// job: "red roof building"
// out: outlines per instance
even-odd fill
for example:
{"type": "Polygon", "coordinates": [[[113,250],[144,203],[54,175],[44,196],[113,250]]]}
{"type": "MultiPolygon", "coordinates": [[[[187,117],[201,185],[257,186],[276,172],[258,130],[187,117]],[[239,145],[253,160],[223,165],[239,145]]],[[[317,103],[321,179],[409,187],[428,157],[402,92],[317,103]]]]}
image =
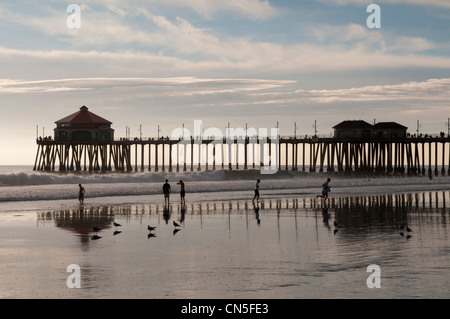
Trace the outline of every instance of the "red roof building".
{"type": "Polygon", "coordinates": [[[114,140],[114,131],[111,127],[112,122],[109,121],[89,111],[86,106],[82,106],[79,111],[61,119],[55,122],[57,126],[54,130],[55,141],[80,142],[106,142],[114,140]]]}

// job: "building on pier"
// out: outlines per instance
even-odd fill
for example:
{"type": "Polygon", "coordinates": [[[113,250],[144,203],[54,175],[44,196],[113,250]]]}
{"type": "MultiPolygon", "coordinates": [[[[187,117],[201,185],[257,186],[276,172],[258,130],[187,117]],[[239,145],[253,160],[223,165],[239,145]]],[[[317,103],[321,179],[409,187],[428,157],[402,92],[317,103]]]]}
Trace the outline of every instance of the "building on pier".
{"type": "Polygon", "coordinates": [[[373,133],[374,137],[381,138],[405,138],[407,135],[407,127],[404,126],[395,122],[380,122],[373,125],[373,133]]]}
{"type": "Polygon", "coordinates": [[[54,140],[60,142],[74,142],[78,143],[89,142],[109,142],[114,140],[114,131],[111,127],[112,122],[109,121],[89,111],[86,106],[82,106],[79,111],[61,119],[55,122],[57,126],[54,130],[54,140]]]}
{"type": "Polygon", "coordinates": [[[373,131],[373,125],[370,124],[362,120],[347,120],[338,124],[333,127],[334,131],[334,138],[368,138],[372,137],[373,131]]]}
{"type": "Polygon", "coordinates": [[[371,138],[405,138],[407,135],[407,127],[404,126],[395,122],[380,122],[373,125],[364,121],[360,120],[347,120],[338,124],[333,127],[334,131],[334,138],[365,138],[363,139],[371,138]]]}

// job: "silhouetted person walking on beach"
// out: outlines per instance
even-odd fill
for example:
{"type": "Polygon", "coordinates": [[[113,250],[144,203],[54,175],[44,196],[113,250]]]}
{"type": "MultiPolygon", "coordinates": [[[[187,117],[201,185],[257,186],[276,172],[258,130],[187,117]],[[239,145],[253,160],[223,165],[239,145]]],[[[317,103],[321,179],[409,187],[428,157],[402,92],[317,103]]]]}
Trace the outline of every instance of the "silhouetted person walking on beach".
{"type": "Polygon", "coordinates": [[[180,191],[180,196],[181,204],[185,204],[185,185],[183,181],[181,179],[177,184],[178,186],[179,184],[181,188],[180,191]]]}
{"type": "Polygon", "coordinates": [[[80,203],[83,203],[84,201],[84,197],[85,191],[84,186],[83,188],[81,184],[79,184],[79,194],[78,199],[80,203]]]}
{"type": "Polygon", "coordinates": [[[324,199],[324,203],[328,198],[328,194],[331,190],[329,184],[329,183],[331,180],[329,177],[326,182],[323,184],[322,185],[322,195],[317,195],[316,198],[321,197],[324,199]]]}
{"type": "Polygon", "coordinates": [[[170,184],[169,185],[167,178],[163,186],[163,192],[165,200],[165,204],[168,205],[169,203],[171,189],[170,184]]]}
{"type": "Polygon", "coordinates": [[[260,196],[259,191],[259,187],[260,179],[258,179],[255,186],[255,193],[254,197],[252,201],[254,202],[256,198],[257,202],[258,201],[260,196]]]}

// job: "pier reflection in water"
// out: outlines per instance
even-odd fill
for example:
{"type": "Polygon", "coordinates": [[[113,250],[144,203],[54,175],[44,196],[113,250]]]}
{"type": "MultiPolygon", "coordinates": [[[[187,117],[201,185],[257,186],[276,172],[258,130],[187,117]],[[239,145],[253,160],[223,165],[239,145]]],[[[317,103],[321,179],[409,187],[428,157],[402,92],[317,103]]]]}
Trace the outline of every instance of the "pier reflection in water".
{"type": "Polygon", "coordinates": [[[191,215],[190,224],[195,219],[191,216],[198,216],[195,220],[202,225],[202,216],[214,215],[218,216],[222,215],[230,217],[231,215],[246,216],[246,222],[252,213],[259,225],[264,217],[301,216],[322,219],[324,223],[334,219],[341,227],[352,228],[376,226],[395,227],[418,221],[427,216],[436,219],[435,213],[441,213],[443,225],[446,225],[447,206],[450,200],[449,191],[432,192],[427,192],[406,193],[370,196],[362,196],[330,198],[328,203],[324,204],[321,200],[313,198],[265,199],[261,200],[256,204],[246,200],[190,203],[186,205],[175,204],[168,206],[164,205],[144,204],[116,206],[84,207],[68,210],[59,210],[51,212],[38,212],[38,220],[54,220],[56,227],[65,229],[79,235],[81,242],[87,244],[90,240],[93,226],[105,229],[115,229],[112,223],[116,217],[129,223],[137,216],[156,216],[158,223],[171,224],[170,219],[183,223],[186,217],[191,215]]]}
{"type": "MultiPolygon", "coordinates": [[[[59,229],[65,229],[80,240],[82,255],[72,246],[73,259],[86,268],[84,286],[91,289],[79,291],[76,296],[88,297],[93,291],[103,297],[160,298],[291,298],[314,297],[322,298],[399,297],[450,297],[447,287],[449,280],[445,270],[450,266],[448,245],[450,224],[448,218],[449,191],[331,198],[327,206],[314,198],[282,198],[264,199],[255,205],[250,201],[215,201],[170,206],[147,204],[85,208],[38,213],[38,223],[52,223],[59,229]],[[367,278],[366,267],[371,263],[380,264],[383,276],[382,289],[370,291],[364,283],[367,278]],[[93,225],[101,227],[99,242],[91,240],[93,225]],[[119,221],[121,233],[115,237],[113,221],[119,221]],[[174,232],[173,220],[182,225],[174,232]],[[148,224],[156,227],[149,237],[148,224]],[[413,231],[409,233],[400,225],[408,225],[413,231]]],[[[75,297],[65,290],[67,296],[75,297]]]]}

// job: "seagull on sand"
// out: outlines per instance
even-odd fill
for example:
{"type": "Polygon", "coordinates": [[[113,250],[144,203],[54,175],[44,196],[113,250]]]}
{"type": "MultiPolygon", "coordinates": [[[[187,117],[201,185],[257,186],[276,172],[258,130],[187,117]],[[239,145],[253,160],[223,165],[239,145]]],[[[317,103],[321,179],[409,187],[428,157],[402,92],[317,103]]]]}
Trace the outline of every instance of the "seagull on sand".
{"type": "Polygon", "coordinates": [[[113,222],[113,225],[116,227],[122,226],[122,225],[115,222],[113,222]]]}
{"type": "Polygon", "coordinates": [[[173,225],[176,227],[181,227],[177,222],[173,221],[173,225]]]}
{"type": "Polygon", "coordinates": [[[157,228],[149,225],[147,226],[149,227],[147,227],[149,231],[152,231],[156,229],[157,228]]]}

